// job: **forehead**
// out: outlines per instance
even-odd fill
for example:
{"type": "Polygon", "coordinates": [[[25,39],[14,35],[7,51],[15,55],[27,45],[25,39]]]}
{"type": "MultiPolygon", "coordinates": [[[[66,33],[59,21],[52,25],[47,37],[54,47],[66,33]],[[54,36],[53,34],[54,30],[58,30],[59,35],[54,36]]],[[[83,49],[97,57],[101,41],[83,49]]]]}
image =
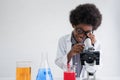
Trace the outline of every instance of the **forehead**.
{"type": "Polygon", "coordinates": [[[91,30],[92,30],[92,26],[91,25],[83,24],[79,24],[78,26],[77,24],[75,28],[79,29],[83,29],[84,31],[91,30]]]}

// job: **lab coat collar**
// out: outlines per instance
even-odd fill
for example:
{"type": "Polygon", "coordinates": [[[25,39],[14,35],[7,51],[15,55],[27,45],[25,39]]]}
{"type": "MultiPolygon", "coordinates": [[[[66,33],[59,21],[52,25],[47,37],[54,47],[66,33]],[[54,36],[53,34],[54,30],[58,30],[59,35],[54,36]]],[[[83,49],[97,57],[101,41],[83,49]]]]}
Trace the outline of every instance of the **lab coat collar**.
{"type": "Polygon", "coordinates": [[[71,42],[72,33],[70,34],[69,34],[67,38],[67,42],[71,42]]]}

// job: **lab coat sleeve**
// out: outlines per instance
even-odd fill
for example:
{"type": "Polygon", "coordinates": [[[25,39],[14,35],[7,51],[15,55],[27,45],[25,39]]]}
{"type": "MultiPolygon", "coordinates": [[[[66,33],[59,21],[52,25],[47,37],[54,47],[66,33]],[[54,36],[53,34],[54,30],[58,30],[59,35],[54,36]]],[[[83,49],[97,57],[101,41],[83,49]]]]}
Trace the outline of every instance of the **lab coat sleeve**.
{"type": "Polygon", "coordinates": [[[101,67],[102,58],[103,56],[102,57],[103,53],[102,55],[103,52],[101,48],[101,43],[97,40],[94,45],[94,47],[95,51],[99,51],[100,53],[100,60],[99,64],[100,62],[99,67],[101,67]]]}
{"type": "Polygon", "coordinates": [[[56,59],[55,60],[55,64],[61,68],[62,69],[64,69],[67,63],[67,56],[66,49],[66,45],[64,37],[63,37],[59,39],[57,51],[56,59]]]}
{"type": "Polygon", "coordinates": [[[101,54],[102,52],[100,42],[97,40],[94,45],[94,47],[95,51],[99,51],[100,53],[100,64],[101,62],[101,54]]]}

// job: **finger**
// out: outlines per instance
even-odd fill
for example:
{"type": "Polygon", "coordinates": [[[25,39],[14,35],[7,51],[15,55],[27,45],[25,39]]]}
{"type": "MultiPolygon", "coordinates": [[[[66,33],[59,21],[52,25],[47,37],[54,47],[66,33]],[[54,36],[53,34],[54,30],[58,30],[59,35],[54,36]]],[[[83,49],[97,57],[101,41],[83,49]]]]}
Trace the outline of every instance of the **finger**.
{"type": "Polygon", "coordinates": [[[75,47],[76,49],[80,50],[84,48],[84,46],[83,45],[75,47]]]}
{"type": "Polygon", "coordinates": [[[86,35],[90,38],[94,37],[95,35],[91,33],[89,33],[86,35]]]}
{"type": "Polygon", "coordinates": [[[79,43],[78,46],[81,47],[81,46],[84,47],[85,46],[84,43],[79,43]]]}
{"type": "Polygon", "coordinates": [[[80,46],[82,47],[77,47],[76,50],[79,51],[83,51],[84,47],[80,46]]]}
{"type": "Polygon", "coordinates": [[[90,37],[92,33],[87,33],[87,36],[90,37]]]}

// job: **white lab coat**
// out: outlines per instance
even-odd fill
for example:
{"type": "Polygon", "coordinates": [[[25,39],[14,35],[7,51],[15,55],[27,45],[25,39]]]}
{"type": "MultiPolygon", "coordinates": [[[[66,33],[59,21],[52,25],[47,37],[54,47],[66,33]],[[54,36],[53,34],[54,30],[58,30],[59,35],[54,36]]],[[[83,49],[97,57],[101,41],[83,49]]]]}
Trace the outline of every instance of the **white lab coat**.
{"type": "MultiPolygon", "coordinates": [[[[67,55],[71,49],[71,43],[72,45],[71,40],[71,34],[67,34],[69,35],[66,35],[60,38],[58,44],[57,53],[55,61],[55,64],[60,67],[60,68],[64,70],[64,69],[67,64],[67,55]]],[[[97,40],[94,45],[94,49],[97,51],[100,51],[100,46],[97,40]]],[[[72,60],[71,58],[70,65],[72,65],[72,60]]]]}

